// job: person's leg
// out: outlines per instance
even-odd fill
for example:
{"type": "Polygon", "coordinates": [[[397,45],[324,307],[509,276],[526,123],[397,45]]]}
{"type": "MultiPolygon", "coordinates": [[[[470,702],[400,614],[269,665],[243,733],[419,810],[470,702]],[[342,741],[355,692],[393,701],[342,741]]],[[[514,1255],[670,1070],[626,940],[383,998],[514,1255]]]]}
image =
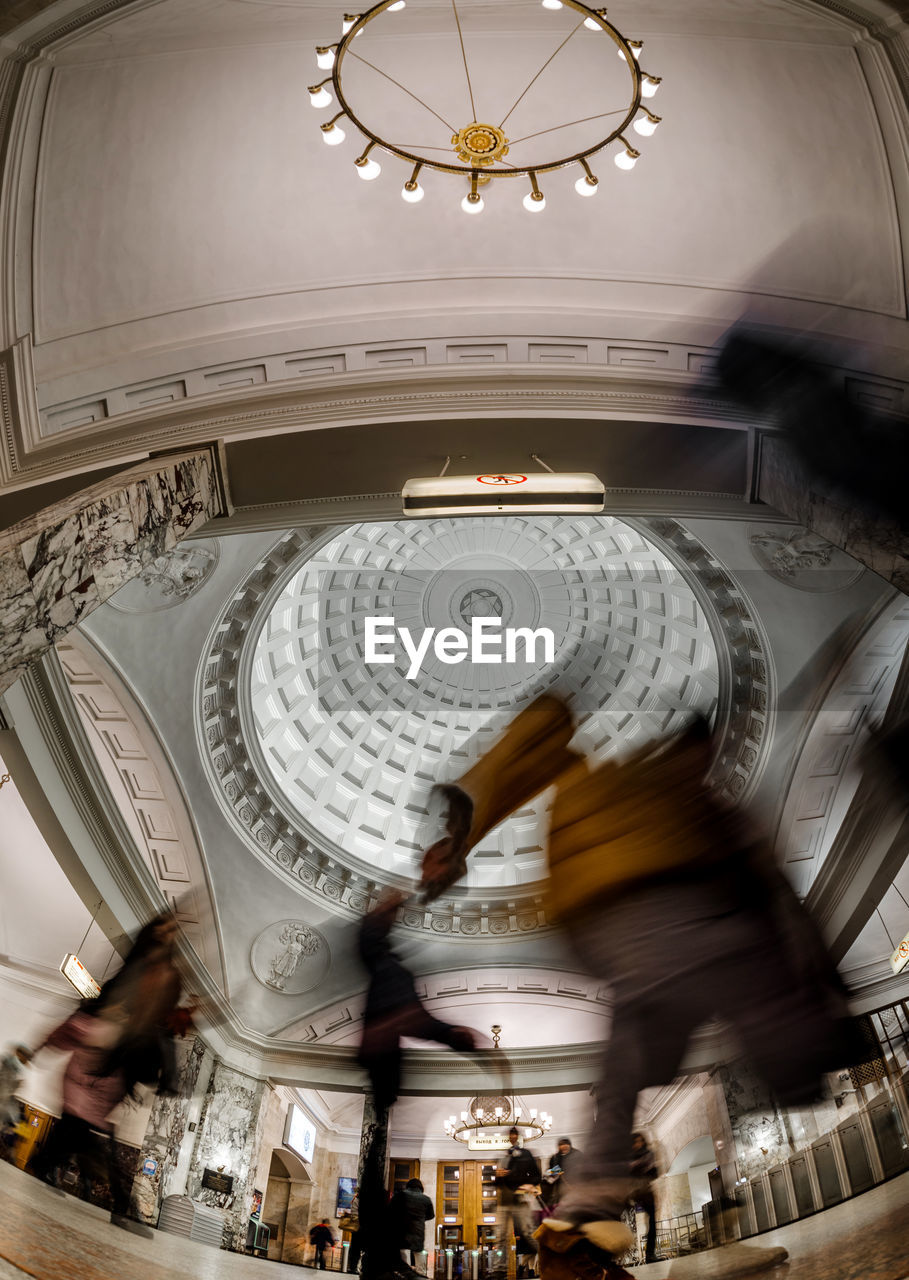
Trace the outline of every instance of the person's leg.
{"type": "Polygon", "coordinates": [[[112,1204],[112,1216],[127,1217],[131,1203],[132,1179],[118,1160],[114,1136],[110,1135],[97,1139],[103,1145],[112,1204]]]}
{"type": "Polygon", "coordinates": [[[491,1275],[495,1277],[507,1275],[508,1267],[509,1253],[513,1231],[512,1204],[500,1204],[497,1209],[496,1236],[492,1253],[492,1268],[491,1275]]]}
{"type": "Polygon", "coordinates": [[[656,1244],[657,1224],[655,1202],[653,1193],[646,1193],[639,1197],[639,1203],[647,1214],[648,1222],[645,1249],[645,1263],[651,1263],[656,1260],[656,1244]]]}
{"type": "Polygon", "coordinates": [[[41,1180],[56,1184],[56,1170],[72,1157],[85,1150],[90,1140],[90,1130],[87,1122],[70,1113],[64,1112],[52,1127],[51,1133],[32,1165],[33,1171],[41,1180]]]}
{"type": "Polygon", "coordinates": [[[676,1073],[690,1032],[698,1017],[690,1012],[685,990],[679,987],[658,1000],[627,1002],[615,1010],[611,1034],[604,1051],[597,1101],[596,1120],[571,1183],[559,1203],[556,1219],[578,1222],[619,1217],[634,1185],[630,1176],[631,1136],[638,1095],[643,1088],[670,1080],[676,1073]]]}
{"type": "Polygon", "coordinates": [[[357,1272],[361,1253],[360,1234],[359,1230],[352,1232],[348,1253],[347,1268],[348,1273],[354,1274],[357,1272]]]}

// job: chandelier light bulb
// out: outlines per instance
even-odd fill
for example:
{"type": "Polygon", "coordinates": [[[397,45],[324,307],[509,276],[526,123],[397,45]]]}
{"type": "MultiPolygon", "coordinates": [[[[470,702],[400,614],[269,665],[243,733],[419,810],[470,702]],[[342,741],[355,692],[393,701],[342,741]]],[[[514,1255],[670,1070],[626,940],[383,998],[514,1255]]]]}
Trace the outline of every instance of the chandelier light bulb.
{"type": "Polygon", "coordinates": [[[636,119],[633,124],[633,128],[641,135],[647,137],[652,136],[655,132],[660,122],[660,118],[651,116],[647,114],[636,119]]]}
{"type": "Polygon", "coordinates": [[[594,31],[601,31],[604,29],[599,22],[592,18],[586,18],[583,25],[587,28],[594,31]]]}
{"type": "Polygon", "coordinates": [[[661,80],[657,77],[652,77],[645,75],[642,80],[641,89],[642,96],[648,99],[654,97],[658,90],[661,80]]]}
{"type": "Polygon", "coordinates": [[[310,89],[310,101],[312,106],[317,109],[321,109],[326,107],[332,103],[333,99],[330,93],[324,87],[320,87],[314,91],[310,89]]]}
{"type": "Polygon", "coordinates": [[[344,141],[346,135],[342,129],[336,125],[332,125],[330,128],[323,131],[323,139],[326,145],[333,146],[338,145],[344,141]]]}
{"type": "Polygon", "coordinates": [[[618,153],[615,157],[615,163],[618,168],[625,170],[631,170],[636,163],[638,157],[629,150],[618,153]]]}
{"type": "Polygon", "coordinates": [[[543,7],[553,10],[557,10],[563,7],[561,0],[542,0],[543,7]]]}
{"type": "Polygon", "coordinates": [[[575,183],[575,189],[578,194],[584,197],[590,197],[596,195],[598,190],[598,182],[596,178],[591,179],[584,173],[575,183]]]}
{"type": "Polygon", "coordinates": [[[525,195],[522,202],[525,209],[530,212],[540,212],[546,207],[546,203],[545,199],[542,195],[532,191],[525,195]]]}
{"type": "Polygon", "coordinates": [[[334,66],[335,56],[334,48],[330,47],[328,48],[317,48],[317,64],[320,69],[329,70],[334,66]]]}
{"type": "MultiPolygon", "coordinates": [[[[425,194],[424,190],[417,181],[411,179],[404,184],[401,193],[403,199],[407,202],[412,203],[416,203],[422,200],[425,194]]],[[[466,1117],[462,1116],[462,1119],[466,1117]]]]}
{"type": "Polygon", "coordinates": [[[352,28],[357,20],[357,17],[345,15],[341,25],[342,36],[347,34],[352,28]]]}
{"type": "Polygon", "coordinates": [[[358,176],[365,181],[371,181],[378,177],[381,172],[381,167],[378,162],[370,158],[361,163],[358,159],[356,163],[358,176]]]}
{"type": "Polygon", "coordinates": [[[476,214],[481,212],[484,207],[484,202],[481,196],[469,193],[461,200],[461,209],[468,214],[476,214]]]}
{"type": "Polygon", "coordinates": [[[395,0],[396,2],[388,6],[387,12],[395,12],[404,9],[406,4],[406,0],[395,0]]]}

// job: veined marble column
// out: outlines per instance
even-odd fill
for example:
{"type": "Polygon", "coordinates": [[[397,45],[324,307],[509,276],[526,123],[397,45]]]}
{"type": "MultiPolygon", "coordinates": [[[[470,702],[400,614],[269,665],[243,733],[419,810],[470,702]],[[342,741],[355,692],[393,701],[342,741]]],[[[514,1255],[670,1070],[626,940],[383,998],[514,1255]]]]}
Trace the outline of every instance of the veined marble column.
{"type": "Polygon", "coordinates": [[[241,1250],[245,1243],[251,1199],[257,1173],[257,1158],[261,1143],[261,1128],[264,1118],[265,1082],[216,1062],[211,1076],[201,1117],[187,1183],[187,1195],[201,1203],[226,1211],[224,1246],[241,1250]],[[201,1186],[206,1167],[229,1175],[233,1182],[230,1192],[220,1192],[201,1186]]]}
{"type": "Polygon", "coordinates": [[[716,1069],[716,1079],[721,1083],[735,1150],[734,1157],[737,1163],[739,1176],[753,1176],[765,1169],[788,1158],[792,1153],[792,1141],[784,1115],[768,1087],[747,1063],[738,1061],[730,1066],[722,1065],[716,1069]]]}
{"type": "Polygon", "coordinates": [[[372,1090],[365,1093],[358,1168],[358,1188],[360,1235],[360,1246],[366,1252],[361,1274],[368,1280],[374,1280],[390,1269],[394,1249],[387,1236],[385,1216],[385,1192],[389,1108],[377,1106],[372,1090]]]}
{"type": "Polygon", "coordinates": [[[364,1104],[358,1165],[358,1187],[362,1187],[367,1157],[372,1147],[374,1163],[382,1172],[383,1180],[387,1155],[389,1109],[386,1107],[377,1109],[372,1091],[367,1091],[364,1096],[364,1104]]]}
{"type": "Polygon", "coordinates": [[[198,1036],[176,1041],[178,1094],[157,1094],[153,1104],[141,1153],[139,1169],[133,1188],[133,1200],[140,1220],[154,1225],[157,1221],[161,1200],[176,1189],[172,1184],[186,1130],[188,1116],[205,1054],[205,1046],[198,1036]],[[155,1160],[157,1167],[153,1174],[142,1173],[142,1166],[147,1159],[155,1160]]]}
{"type": "Polygon", "coordinates": [[[11,685],[28,663],[40,655],[152,561],[173,549],[179,541],[217,515],[226,514],[228,509],[214,449],[204,448],[171,457],[149,460],[106,479],[0,533],[0,693],[11,685]]]}

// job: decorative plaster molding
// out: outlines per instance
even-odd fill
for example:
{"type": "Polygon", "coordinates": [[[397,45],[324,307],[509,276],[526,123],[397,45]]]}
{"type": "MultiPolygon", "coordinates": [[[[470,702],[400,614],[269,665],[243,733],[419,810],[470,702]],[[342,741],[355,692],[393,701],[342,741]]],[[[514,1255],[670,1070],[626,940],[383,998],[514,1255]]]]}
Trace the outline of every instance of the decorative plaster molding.
{"type": "Polygon", "coordinates": [[[245,354],[243,358],[227,364],[180,368],[127,385],[97,389],[74,400],[44,403],[40,411],[41,438],[46,442],[62,434],[88,434],[95,422],[110,424],[122,416],[151,423],[156,416],[166,417],[180,403],[207,405],[226,392],[236,401],[263,394],[262,387],[326,385],[331,379],[337,386],[371,373],[402,374],[419,369],[448,369],[450,379],[463,386],[465,369],[478,370],[537,367],[564,372],[565,368],[614,369],[613,377],[674,375],[687,381],[709,374],[718,354],[709,348],[670,342],[655,345],[638,340],[583,337],[498,335],[494,338],[455,336],[402,341],[363,341],[325,348],[305,348],[288,352],[280,334],[270,338],[274,346],[245,354]]]}
{"type": "Polygon", "coordinates": [[[854,648],[816,713],[794,770],[775,838],[776,849],[797,892],[803,896],[808,893],[822,867],[848,805],[859,787],[863,765],[855,757],[868,743],[868,728],[881,721],[890,703],[909,638],[909,603],[903,595],[893,598],[854,648]]]}
{"type": "Polygon", "coordinates": [[[157,557],[167,551],[196,528],[228,510],[217,448],[207,447],[194,452],[150,461],[108,478],[0,532],[0,582],[3,592],[0,631],[3,643],[0,659],[0,690],[7,688],[27,665],[157,557]]]}
{"type": "Polygon", "coordinates": [[[183,930],[212,974],[224,984],[224,973],[218,932],[203,858],[188,809],[177,782],[138,707],[123,705],[126,692],[112,674],[105,671],[103,659],[83,638],[75,636],[55,646],[74,703],[88,731],[90,744],[118,795],[111,794],[112,802],[131,818],[130,827],[137,850],[152,873],[165,901],[172,907],[183,930]]]}
{"type": "MultiPolygon", "coordinates": [[[[417,984],[419,998],[431,1011],[435,1005],[462,999],[483,1000],[487,998],[514,1000],[517,1006],[523,999],[530,1003],[540,1000],[549,1000],[606,1018],[611,1015],[613,1004],[611,987],[599,980],[571,970],[543,969],[526,966],[498,966],[494,969],[471,969],[453,973],[449,970],[421,976],[417,984]]],[[[302,1019],[296,1019],[274,1030],[273,1035],[308,1043],[334,1043],[340,1034],[346,1039],[362,1026],[362,993],[355,998],[335,1002],[302,1019]]]]}

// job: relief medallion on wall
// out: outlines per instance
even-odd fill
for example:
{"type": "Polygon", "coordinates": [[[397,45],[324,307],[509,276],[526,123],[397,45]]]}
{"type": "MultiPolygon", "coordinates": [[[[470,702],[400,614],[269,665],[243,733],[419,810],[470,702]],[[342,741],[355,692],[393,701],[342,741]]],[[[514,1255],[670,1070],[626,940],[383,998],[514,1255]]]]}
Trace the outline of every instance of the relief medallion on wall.
{"type": "Polygon", "coordinates": [[[330,965],[330,950],[322,934],[302,921],[286,919],[276,922],[259,933],[251,947],[250,962],[254,975],[261,983],[272,991],[288,995],[299,995],[312,989],[323,979],[330,965]]]}

